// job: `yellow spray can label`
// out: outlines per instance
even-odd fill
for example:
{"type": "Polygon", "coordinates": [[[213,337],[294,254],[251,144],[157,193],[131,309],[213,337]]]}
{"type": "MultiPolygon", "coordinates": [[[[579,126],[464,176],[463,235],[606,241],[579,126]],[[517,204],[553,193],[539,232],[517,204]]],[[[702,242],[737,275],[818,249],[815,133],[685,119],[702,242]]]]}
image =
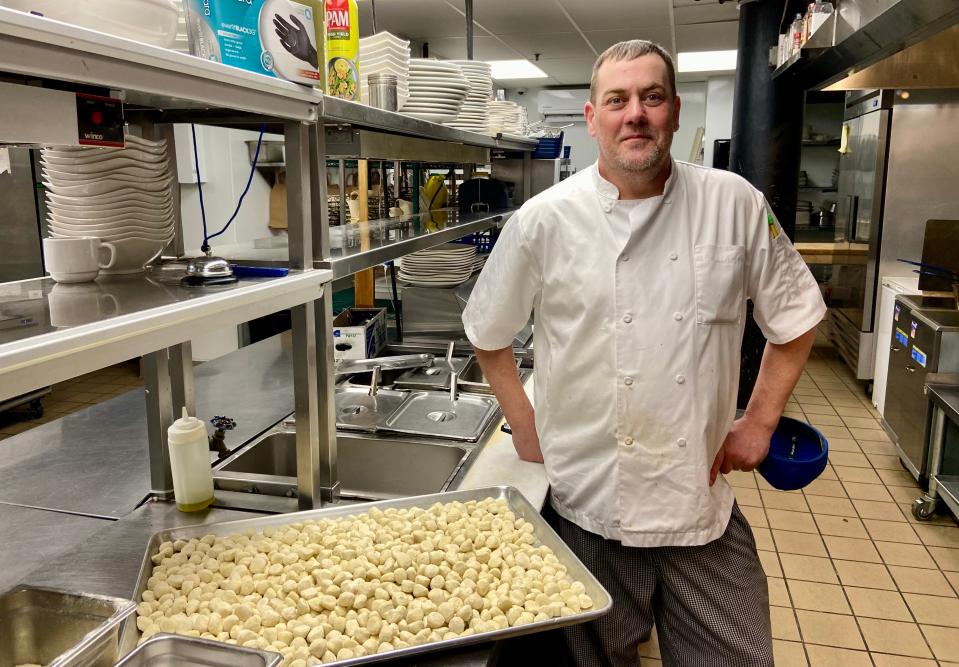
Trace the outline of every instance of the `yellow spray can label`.
{"type": "Polygon", "coordinates": [[[326,0],[326,27],[327,93],[334,96],[355,101],[360,101],[359,42],[359,24],[356,0],[326,0]]]}

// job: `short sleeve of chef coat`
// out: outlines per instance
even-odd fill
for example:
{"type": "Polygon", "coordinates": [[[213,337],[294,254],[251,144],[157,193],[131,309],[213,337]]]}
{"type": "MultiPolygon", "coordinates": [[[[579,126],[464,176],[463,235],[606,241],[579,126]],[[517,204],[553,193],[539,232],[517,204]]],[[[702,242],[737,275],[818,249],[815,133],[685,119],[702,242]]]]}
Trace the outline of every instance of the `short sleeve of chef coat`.
{"type": "Polygon", "coordinates": [[[476,283],[462,317],[467,337],[474,346],[482,350],[496,350],[512,346],[515,335],[526,326],[540,292],[541,278],[540,264],[534,257],[524,230],[524,211],[520,210],[512,216],[501,233],[487,262],[476,283]]]}
{"type": "Polygon", "coordinates": [[[747,283],[748,295],[754,302],[754,318],[769,342],[779,344],[790,342],[811,329],[823,319],[826,309],[818,284],[798,252],[787,237],[763,196],[757,192],[758,219],[753,223],[751,231],[752,245],[750,250],[747,283]]]}

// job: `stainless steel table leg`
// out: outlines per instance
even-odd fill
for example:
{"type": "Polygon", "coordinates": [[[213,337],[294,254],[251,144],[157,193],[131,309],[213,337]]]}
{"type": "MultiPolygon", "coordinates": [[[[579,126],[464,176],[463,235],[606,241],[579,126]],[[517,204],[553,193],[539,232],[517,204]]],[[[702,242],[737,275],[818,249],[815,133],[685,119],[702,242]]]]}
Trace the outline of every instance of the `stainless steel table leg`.
{"type": "Polygon", "coordinates": [[[172,411],[174,418],[180,418],[182,407],[186,406],[189,415],[199,417],[196,413],[193,365],[192,354],[192,345],[190,340],[169,348],[170,384],[171,382],[172,411]]]}
{"type": "Polygon", "coordinates": [[[913,503],[912,510],[914,516],[921,520],[929,519],[934,514],[939,498],[938,488],[939,484],[937,478],[941,468],[946,416],[942,409],[933,403],[932,411],[928,460],[928,487],[927,492],[913,503]]]}
{"type": "Polygon", "coordinates": [[[167,430],[172,422],[172,398],[169,367],[168,351],[164,349],[142,356],[145,381],[145,391],[151,482],[152,492],[160,494],[169,494],[173,488],[167,439],[167,430]]]}

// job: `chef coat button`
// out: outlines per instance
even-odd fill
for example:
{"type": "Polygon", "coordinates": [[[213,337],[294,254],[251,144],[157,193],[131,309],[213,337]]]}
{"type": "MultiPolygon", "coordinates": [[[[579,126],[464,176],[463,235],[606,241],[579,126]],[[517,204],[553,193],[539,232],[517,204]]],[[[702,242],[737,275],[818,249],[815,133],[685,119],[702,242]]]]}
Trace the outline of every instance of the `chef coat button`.
{"type": "Polygon", "coordinates": [[[623,321],[627,324],[629,324],[632,322],[632,318],[631,315],[628,314],[623,317],[623,321]]]}
{"type": "Polygon", "coordinates": [[[623,263],[624,262],[628,262],[630,258],[628,255],[624,255],[622,258],[623,263]]]}
{"type": "Polygon", "coordinates": [[[675,312],[677,313],[674,313],[674,318],[677,322],[683,320],[683,314],[679,312],[675,312]]]}
{"type": "Polygon", "coordinates": [[[679,438],[677,441],[678,446],[681,447],[686,447],[688,441],[684,438],[679,438]]]}
{"type": "Polygon", "coordinates": [[[678,254],[674,252],[673,252],[669,254],[669,259],[672,261],[676,261],[678,258],[678,254]]]}
{"type": "Polygon", "coordinates": [[[675,381],[679,384],[684,384],[686,379],[685,379],[684,375],[680,374],[675,377],[675,381]]]}
{"type": "Polygon", "coordinates": [[[634,444],[634,440],[630,437],[626,437],[624,440],[624,445],[628,446],[632,446],[634,444]]]}
{"type": "Polygon", "coordinates": [[[626,377],[624,380],[624,384],[627,386],[632,386],[633,382],[633,378],[631,377],[626,377]]]}

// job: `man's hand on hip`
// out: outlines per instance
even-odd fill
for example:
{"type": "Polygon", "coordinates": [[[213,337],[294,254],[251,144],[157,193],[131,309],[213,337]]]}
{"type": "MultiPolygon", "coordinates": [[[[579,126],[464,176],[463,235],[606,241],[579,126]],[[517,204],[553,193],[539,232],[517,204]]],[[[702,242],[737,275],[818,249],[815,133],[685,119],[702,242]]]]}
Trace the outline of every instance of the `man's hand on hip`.
{"type": "Polygon", "coordinates": [[[734,470],[745,471],[752,471],[764,460],[769,450],[771,438],[774,429],[761,424],[756,420],[747,416],[733,422],[732,426],[716,456],[710,471],[710,487],[714,484],[719,473],[726,474],[734,470]]]}

